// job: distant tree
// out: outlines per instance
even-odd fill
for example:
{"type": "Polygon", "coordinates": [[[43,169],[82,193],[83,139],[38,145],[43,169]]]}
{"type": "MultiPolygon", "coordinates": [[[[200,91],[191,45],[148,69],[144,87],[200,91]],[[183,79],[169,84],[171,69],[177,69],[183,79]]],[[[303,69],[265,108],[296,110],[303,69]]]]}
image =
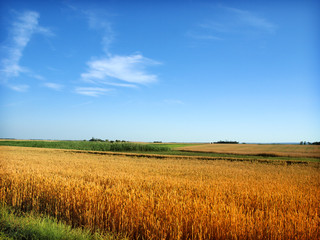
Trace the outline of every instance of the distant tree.
{"type": "Polygon", "coordinates": [[[235,141],[217,141],[219,142],[214,142],[214,144],[239,144],[239,142],[235,141]]]}
{"type": "Polygon", "coordinates": [[[301,140],[300,145],[303,145],[303,141],[302,142],[301,140]]]}
{"type": "Polygon", "coordinates": [[[92,137],[89,141],[98,142],[103,142],[103,140],[101,139],[92,137]]]}

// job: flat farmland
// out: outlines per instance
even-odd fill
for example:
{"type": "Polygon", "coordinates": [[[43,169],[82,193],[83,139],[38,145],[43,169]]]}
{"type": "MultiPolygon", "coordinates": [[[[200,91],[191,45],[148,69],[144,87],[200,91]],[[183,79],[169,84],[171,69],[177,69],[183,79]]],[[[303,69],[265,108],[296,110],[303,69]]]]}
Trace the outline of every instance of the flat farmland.
{"type": "Polygon", "coordinates": [[[93,231],[121,233],[132,239],[277,239],[320,239],[320,180],[319,163],[308,163],[303,165],[267,164],[252,162],[234,162],[223,160],[205,160],[176,156],[167,156],[163,158],[96,154],[81,151],[23,147],[0,146],[0,203],[26,212],[31,211],[51,216],[75,227],[82,227],[93,231]]]}
{"type": "Polygon", "coordinates": [[[270,156],[289,157],[299,157],[320,158],[320,145],[304,145],[270,144],[201,144],[203,145],[188,146],[177,148],[178,150],[187,151],[197,152],[218,153],[234,154],[245,155],[270,156]]]}

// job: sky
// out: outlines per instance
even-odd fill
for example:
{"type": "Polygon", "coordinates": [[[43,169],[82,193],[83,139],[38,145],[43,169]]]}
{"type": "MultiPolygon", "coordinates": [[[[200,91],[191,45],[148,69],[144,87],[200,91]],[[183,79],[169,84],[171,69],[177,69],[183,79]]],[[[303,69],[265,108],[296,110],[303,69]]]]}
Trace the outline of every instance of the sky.
{"type": "Polygon", "coordinates": [[[67,1],[25,1],[0,1],[0,138],[81,140],[93,137],[112,140],[182,142],[209,142],[223,140],[246,142],[281,142],[320,141],[320,124],[319,15],[320,3],[314,0],[272,1],[157,1],[153,0],[145,1],[67,1]]]}

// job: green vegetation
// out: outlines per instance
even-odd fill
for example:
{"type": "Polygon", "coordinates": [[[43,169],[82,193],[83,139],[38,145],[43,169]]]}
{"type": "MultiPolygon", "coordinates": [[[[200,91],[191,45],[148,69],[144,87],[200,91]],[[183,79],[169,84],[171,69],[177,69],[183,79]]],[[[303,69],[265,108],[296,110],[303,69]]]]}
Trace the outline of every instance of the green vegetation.
{"type": "Polygon", "coordinates": [[[158,143],[142,144],[126,142],[118,142],[106,140],[107,141],[56,141],[24,140],[0,140],[0,146],[9,146],[32,147],[46,148],[67,149],[95,151],[127,152],[138,153],[156,154],[167,155],[174,155],[195,156],[206,157],[229,158],[241,158],[250,160],[254,160],[258,158],[262,160],[272,161],[274,160],[304,162],[319,162],[320,160],[319,158],[301,157],[284,157],[268,155],[248,155],[224,153],[196,152],[194,151],[178,150],[175,148],[198,145],[201,145],[201,143],[158,143]]]}
{"type": "Polygon", "coordinates": [[[237,141],[223,141],[221,140],[217,142],[214,142],[214,144],[239,144],[239,142],[237,141]]]}
{"type": "Polygon", "coordinates": [[[161,145],[149,144],[140,144],[125,142],[112,142],[90,141],[0,141],[0,145],[11,146],[35,147],[44,148],[70,149],[80,150],[99,151],[104,151],[127,152],[162,152],[171,150],[171,148],[166,146],[161,145]]]}
{"type": "Polygon", "coordinates": [[[38,216],[34,214],[30,213],[24,213],[15,211],[12,209],[4,206],[0,206],[0,239],[11,240],[11,239],[20,240],[40,240],[44,239],[51,240],[93,240],[114,239],[118,239],[117,237],[110,235],[103,235],[96,233],[93,234],[86,230],[78,228],[76,229],[62,223],[52,218],[48,217],[38,216]]]}

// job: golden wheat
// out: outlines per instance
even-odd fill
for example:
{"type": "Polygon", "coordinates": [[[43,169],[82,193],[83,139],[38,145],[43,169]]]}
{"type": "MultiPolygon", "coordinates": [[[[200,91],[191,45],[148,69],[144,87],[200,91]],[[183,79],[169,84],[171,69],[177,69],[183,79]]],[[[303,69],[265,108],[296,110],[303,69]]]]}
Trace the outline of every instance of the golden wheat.
{"type": "Polygon", "coordinates": [[[255,163],[198,160],[191,158],[173,158],[169,157],[164,159],[97,155],[64,150],[6,147],[0,147],[0,202],[27,211],[31,210],[53,216],[75,226],[80,226],[95,230],[126,233],[132,239],[142,238],[151,239],[320,239],[320,176],[318,164],[302,166],[296,164],[291,166],[255,163]]]}
{"type": "Polygon", "coordinates": [[[320,158],[320,145],[297,145],[275,144],[202,144],[200,145],[188,146],[184,147],[176,148],[182,150],[200,152],[223,153],[237,154],[250,155],[271,155],[275,156],[296,157],[305,157],[320,158]]]}

